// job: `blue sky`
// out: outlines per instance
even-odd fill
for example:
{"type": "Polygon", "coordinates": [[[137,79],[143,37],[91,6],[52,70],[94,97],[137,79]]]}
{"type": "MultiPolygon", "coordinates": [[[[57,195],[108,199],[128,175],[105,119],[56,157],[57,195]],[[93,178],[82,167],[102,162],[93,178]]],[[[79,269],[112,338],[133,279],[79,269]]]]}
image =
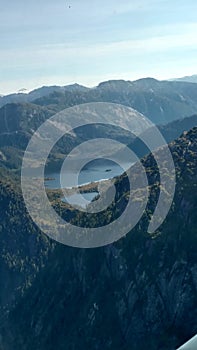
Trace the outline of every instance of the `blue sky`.
{"type": "Polygon", "coordinates": [[[32,1],[18,0],[0,0],[0,94],[17,91],[22,88],[32,89],[44,85],[64,85],[76,82],[89,86],[93,86],[102,81],[110,79],[120,79],[133,80],[138,78],[150,76],[160,79],[189,75],[197,73],[197,15],[197,0],[172,0],[138,0],[134,1],[116,0],[36,0],[32,1]]]}

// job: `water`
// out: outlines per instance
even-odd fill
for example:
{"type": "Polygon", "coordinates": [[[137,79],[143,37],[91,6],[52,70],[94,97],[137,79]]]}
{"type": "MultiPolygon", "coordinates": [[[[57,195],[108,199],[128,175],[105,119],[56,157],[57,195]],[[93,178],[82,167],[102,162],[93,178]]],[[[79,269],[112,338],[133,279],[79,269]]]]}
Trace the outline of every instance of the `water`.
{"type": "MultiPolygon", "coordinates": [[[[113,178],[113,177],[121,175],[124,171],[124,169],[117,164],[111,161],[103,161],[102,163],[98,161],[94,161],[87,164],[82,170],[79,175],[78,181],[78,185],[82,185],[87,184],[93,182],[109,179],[113,178]]],[[[69,188],[74,186],[75,184],[73,180],[73,174],[75,174],[71,171],[69,171],[65,174],[67,174],[67,180],[69,181],[64,180],[64,176],[63,179],[62,184],[60,184],[60,173],[58,172],[51,173],[46,175],[47,178],[48,176],[51,180],[46,181],[45,184],[47,188],[52,189],[69,188]]],[[[130,164],[124,163],[124,167],[127,169],[132,165],[130,164]]]]}
{"type": "MultiPolygon", "coordinates": [[[[99,160],[97,161],[93,161],[87,164],[82,170],[79,175],[78,180],[78,185],[82,185],[98,181],[109,179],[121,175],[125,170],[117,164],[111,161],[105,160],[99,160]]],[[[76,185],[73,180],[73,176],[74,172],[71,170],[66,173],[66,180],[63,175],[62,180],[62,184],[60,184],[60,173],[58,172],[50,173],[45,176],[48,177],[52,180],[47,180],[45,183],[46,188],[51,189],[70,188],[76,185]]],[[[69,200],[70,204],[76,204],[80,206],[84,206],[81,203],[81,196],[76,193],[69,196],[69,200]]],[[[99,194],[96,192],[92,192],[90,193],[84,193],[83,195],[86,200],[91,201],[99,194]]],[[[132,165],[129,163],[124,163],[124,168],[127,169],[132,165]]],[[[66,197],[61,199],[66,203],[67,201],[66,197]]]]}

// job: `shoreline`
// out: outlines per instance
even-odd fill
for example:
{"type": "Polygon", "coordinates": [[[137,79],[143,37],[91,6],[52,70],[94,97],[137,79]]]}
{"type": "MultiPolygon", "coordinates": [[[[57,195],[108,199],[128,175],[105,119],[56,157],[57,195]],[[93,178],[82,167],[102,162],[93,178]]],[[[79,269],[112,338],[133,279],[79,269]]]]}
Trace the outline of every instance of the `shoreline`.
{"type": "MultiPolygon", "coordinates": [[[[116,178],[117,177],[112,177],[114,178],[103,179],[97,180],[99,181],[94,181],[81,184],[77,186],[68,187],[62,188],[54,188],[54,189],[45,187],[47,191],[60,191],[62,190],[70,192],[75,192],[78,190],[80,190],[81,193],[84,193],[93,192],[95,188],[97,188],[99,184],[103,184],[107,183],[112,180],[116,178]]],[[[45,182],[56,180],[53,178],[47,178],[43,181],[47,181],[45,182]]]]}
{"type": "Polygon", "coordinates": [[[107,188],[109,184],[109,180],[111,183],[111,179],[106,180],[105,178],[105,180],[88,183],[84,185],[81,185],[77,187],[68,188],[56,189],[50,189],[46,188],[47,195],[48,195],[51,200],[55,200],[60,199],[60,201],[62,197],[62,193],[68,197],[79,192],[82,194],[96,192],[99,194],[98,187],[102,181],[102,184],[106,185],[107,188]]]}

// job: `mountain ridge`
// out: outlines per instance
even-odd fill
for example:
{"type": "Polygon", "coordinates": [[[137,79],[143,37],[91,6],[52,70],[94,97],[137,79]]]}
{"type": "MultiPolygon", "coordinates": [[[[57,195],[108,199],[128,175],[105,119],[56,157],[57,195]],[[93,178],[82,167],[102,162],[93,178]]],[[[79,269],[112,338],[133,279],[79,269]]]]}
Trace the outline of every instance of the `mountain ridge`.
{"type": "Polygon", "coordinates": [[[75,92],[80,90],[81,91],[86,91],[89,89],[88,88],[82,85],[76,83],[64,86],[55,86],[57,85],[51,86],[43,86],[39,88],[34,89],[31,91],[27,93],[17,92],[19,93],[14,93],[6,95],[0,95],[0,107],[1,107],[6,104],[11,103],[16,103],[20,102],[24,103],[31,102],[36,99],[45,96],[49,95],[50,93],[57,92],[70,91],[75,92]]]}
{"type": "Polygon", "coordinates": [[[177,81],[181,82],[180,81],[184,82],[197,83],[197,74],[193,74],[195,75],[181,77],[179,78],[170,79],[170,81],[177,81]]]}

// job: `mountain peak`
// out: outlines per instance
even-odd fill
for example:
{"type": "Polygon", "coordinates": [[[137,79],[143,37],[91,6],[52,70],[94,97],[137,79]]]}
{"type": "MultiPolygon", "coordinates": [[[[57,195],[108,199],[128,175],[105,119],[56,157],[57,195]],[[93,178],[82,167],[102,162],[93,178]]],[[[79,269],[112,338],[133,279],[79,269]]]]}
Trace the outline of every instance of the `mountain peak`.
{"type": "Polygon", "coordinates": [[[122,80],[117,80],[113,79],[115,80],[110,80],[99,83],[100,84],[96,87],[99,89],[101,88],[102,89],[110,89],[115,90],[119,89],[124,90],[126,87],[126,89],[134,84],[130,81],[128,81],[121,79],[122,80]]]}

